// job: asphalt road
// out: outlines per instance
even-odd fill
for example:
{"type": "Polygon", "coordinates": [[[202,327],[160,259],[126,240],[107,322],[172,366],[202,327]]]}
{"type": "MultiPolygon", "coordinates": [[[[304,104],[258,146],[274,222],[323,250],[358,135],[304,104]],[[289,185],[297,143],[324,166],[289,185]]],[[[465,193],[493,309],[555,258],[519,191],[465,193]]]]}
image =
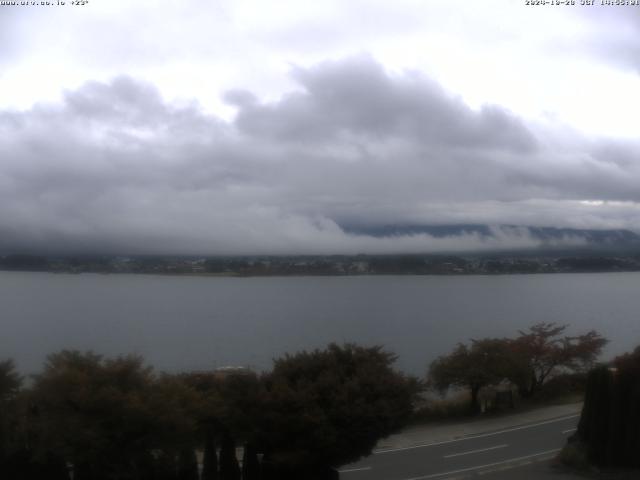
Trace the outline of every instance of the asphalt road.
{"type": "Polygon", "coordinates": [[[555,456],[565,443],[568,436],[575,431],[579,416],[578,414],[531,424],[512,427],[458,439],[402,448],[378,451],[359,462],[340,468],[340,480],[418,480],[458,478],[493,471],[501,471],[527,463],[541,461],[555,456]]]}

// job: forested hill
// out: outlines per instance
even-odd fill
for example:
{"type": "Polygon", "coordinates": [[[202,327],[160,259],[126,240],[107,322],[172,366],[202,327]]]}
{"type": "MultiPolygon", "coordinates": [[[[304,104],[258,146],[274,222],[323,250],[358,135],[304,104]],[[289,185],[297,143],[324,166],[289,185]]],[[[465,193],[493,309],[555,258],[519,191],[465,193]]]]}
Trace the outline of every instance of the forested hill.
{"type": "Polygon", "coordinates": [[[508,225],[464,224],[440,225],[400,224],[392,225],[361,225],[341,224],[341,228],[348,234],[370,236],[377,238],[410,236],[424,234],[437,238],[454,237],[465,235],[473,235],[483,238],[495,237],[501,235],[529,235],[532,239],[540,241],[544,245],[557,245],[564,241],[580,244],[592,248],[640,248],[640,235],[629,230],[619,229],[612,229],[604,230],[508,225]]]}

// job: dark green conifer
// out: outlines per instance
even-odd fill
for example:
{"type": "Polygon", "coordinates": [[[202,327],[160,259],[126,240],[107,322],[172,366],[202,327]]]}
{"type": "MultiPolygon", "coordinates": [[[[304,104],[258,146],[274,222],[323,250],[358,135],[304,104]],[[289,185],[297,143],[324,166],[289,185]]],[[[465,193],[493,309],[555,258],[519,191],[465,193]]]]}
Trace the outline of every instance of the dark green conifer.
{"type": "Polygon", "coordinates": [[[242,480],[260,480],[260,465],[258,460],[257,451],[255,447],[249,443],[245,445],[243,458],[242,475],[242,480]]]}
{"type": "Polygon", "coordinates": [[[161,451],[157,456],[155,462],[155,480],[177,480],[177,468],[175,456],[167,452],[161,451]]]}
{"type": "Polygon", "coordinates": [[[220,480],[241,480],[241,471],[237,459],[235,442],[232,436],[226,432],[222,437],[220,455],[220,474],[219,476],[220,480]]]}
{"type": "Polygon", "coordinates": [[[206,433],[205,440],[203,461],[202,480],[219,480],[218,469],[218,461],[216,449],[215,435],[210,431],[206,433]]]}
{"type": "Polygon", "coordinates": [[[197,460],[194,448],[186,447],[180,450],[178,457],[178,463],[177,474],[178,480],[199,480],[197,460]]]}

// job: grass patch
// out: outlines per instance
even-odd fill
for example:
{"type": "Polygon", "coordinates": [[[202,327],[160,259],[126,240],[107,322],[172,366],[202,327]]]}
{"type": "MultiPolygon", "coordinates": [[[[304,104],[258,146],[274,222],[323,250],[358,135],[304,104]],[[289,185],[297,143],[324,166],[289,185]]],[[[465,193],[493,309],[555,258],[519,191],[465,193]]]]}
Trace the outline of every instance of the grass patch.
{"type": "Polygon", "coordinates": [[[512,408],[508,405],[499,405],[494,402],[494,393],[490,391],[480,395],[481,414],[472,415],[470,408],[470,394],[468,390],[459,389],[442,396],[432,390],[424,391],[422,400],[415,410],[408,424],[412,425],[459,419],[479,418],[489,415],[500,415],[525,412],[530,410],[548,406],[574,404],[584,402],[584,376],[580,374],[569,374],[557,376],[551,379],[531,398],[520,398],[514,387],[512,408]]]}
{"type": "Polygon", "coordinates": [[[423,403],[415,410],[410,420],[410,424],[419,424],[451,419],[467,417],[470,415],[470,394],[465,391],[461,391],[443,398],[433,395],[428,395],[423,399],[423,403]]]}

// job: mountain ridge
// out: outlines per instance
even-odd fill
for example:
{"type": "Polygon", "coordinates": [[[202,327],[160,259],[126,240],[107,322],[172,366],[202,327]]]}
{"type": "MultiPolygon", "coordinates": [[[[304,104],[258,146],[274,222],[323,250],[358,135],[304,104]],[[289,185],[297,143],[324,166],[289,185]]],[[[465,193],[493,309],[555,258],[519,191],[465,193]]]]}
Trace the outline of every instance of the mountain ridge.
{"type": "Polygon", "coordinates": [[[394,224],[372,225],[352,225],[344,224],[340,226],[345,233],[352,235],[362,235],[377,238],[390,238],[425,234],[436,238],[457,237],[463,235],[473,235],[483,238],[489,238],[501,235],[529,235],[534,239],[540,241],[544,247],[565,240],[583,241],[585,247],[620,248],[627,248],[640,247],[640,235],[628,229],[583,229],[564,227],[549,227],[503,224],[499,225],[479,224],[394,224]]]}

